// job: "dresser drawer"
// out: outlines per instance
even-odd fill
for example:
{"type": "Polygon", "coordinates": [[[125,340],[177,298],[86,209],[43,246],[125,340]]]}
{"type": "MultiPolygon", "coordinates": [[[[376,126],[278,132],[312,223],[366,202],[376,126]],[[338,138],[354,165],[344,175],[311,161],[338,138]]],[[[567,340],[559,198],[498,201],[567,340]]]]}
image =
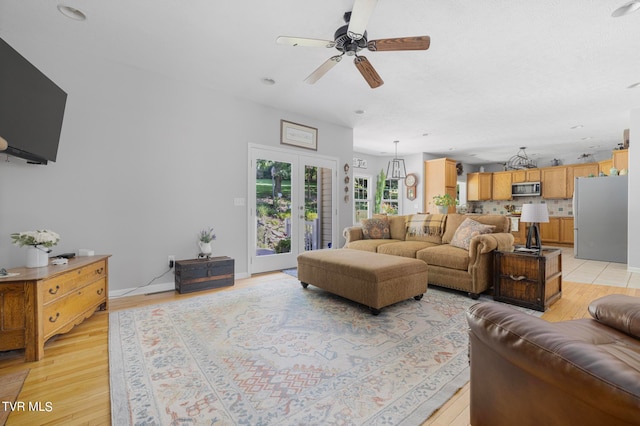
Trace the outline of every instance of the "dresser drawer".
{"type": "Polygon", "coordinates": [[[98,279],[106,277],[107,273],[106,261],[100,261],[86,266],[43,282],[43,300],[45,304],[98,279]]]}
{"type": "Polygon", "coordinates": [[[539,263],[525,256],[516,254],[500,254],[499,270],[498,273],[501,276],[506,276],[516,281],[526,280],[537,281],[540,277],[540,270],[539,263]]]}
{"type": "Polygon", "coordinates": [[[93,307],[97,308],[102,303],[106,302],[107,292],[107,282],[105,277],[98,280],[84,287],[78,288],[69,293],[65,296],[45,306],[43,313],[43,325],[45,338],[49,337],[81,314],[93,307]]]}

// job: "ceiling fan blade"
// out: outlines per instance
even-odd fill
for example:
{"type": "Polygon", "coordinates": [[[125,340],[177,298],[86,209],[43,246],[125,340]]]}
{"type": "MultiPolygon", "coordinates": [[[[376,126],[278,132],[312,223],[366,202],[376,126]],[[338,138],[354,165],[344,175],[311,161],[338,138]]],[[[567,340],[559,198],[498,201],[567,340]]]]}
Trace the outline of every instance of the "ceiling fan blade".
{"type": "Polygon", "coordinates": [[[371,88],[376,88],[384,84],[383,80],[381,78],[366,57],[362,56],[358,56],[354,59],[354,63],[360,72],[371,88]]]}
{"type": "Polygon", "coordinates": [[[356,40],[363,38],[369,20],[377,4],[377,0],[355,0],[355,3],[351,13],[347,34],[351,39],[356,40]]]}
{"type": "Polygon", "coordinates": [[[430,36],[416,36],[412,37],[393,38],[373,40],[369,41],[367,47],[371,51],[391,51],[414,50],[427,50],[430,46],[430,36]]]}
{"type": "Polygon", "coordinates": [[[326,61],[306,78],[304,81],[309,84],[313,84],[319,80],[322,77],[330,70],[339,62],[341,61],[342,57],[341,55],[337,55],[330,58],[326,61]]]}
{"type": "Polygon", "coordinates": [[[331,48],[335,47],[335,41],[317,39],[296,37],[281,36],[276,39],[277,44],[296,46],[315,47],[322,47],[331,48]]]}

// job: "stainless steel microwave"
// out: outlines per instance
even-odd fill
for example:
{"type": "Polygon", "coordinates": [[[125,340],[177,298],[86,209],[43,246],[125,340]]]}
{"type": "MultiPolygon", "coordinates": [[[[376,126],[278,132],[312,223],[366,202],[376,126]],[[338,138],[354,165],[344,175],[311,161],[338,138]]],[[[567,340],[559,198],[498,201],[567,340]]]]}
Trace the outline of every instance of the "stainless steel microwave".
{"type": "Polygon", "coordinates": [[[512,183],[512,196],[541,196],[541,182],[524,182],[522,183],[512,183]]]}

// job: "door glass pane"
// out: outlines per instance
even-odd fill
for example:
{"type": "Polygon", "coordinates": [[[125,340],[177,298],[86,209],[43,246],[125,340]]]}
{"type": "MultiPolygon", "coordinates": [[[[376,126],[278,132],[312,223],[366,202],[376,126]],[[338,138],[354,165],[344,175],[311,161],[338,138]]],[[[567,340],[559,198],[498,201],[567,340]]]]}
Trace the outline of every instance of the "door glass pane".
{"type": "Polygon", "coordinates": [[[318,249],[320,245],[320,224],[318,208],[318,175],[319,167],[305,165],[304,200],[304,249],[305,251],[318,249]]]}
{"type": "Polygon", "coordinates": [[[292,228],[291,223],[291,163],[257,159],[256,165],[256,255],[260,256],[287,253],[291,251],[292,228]]]}

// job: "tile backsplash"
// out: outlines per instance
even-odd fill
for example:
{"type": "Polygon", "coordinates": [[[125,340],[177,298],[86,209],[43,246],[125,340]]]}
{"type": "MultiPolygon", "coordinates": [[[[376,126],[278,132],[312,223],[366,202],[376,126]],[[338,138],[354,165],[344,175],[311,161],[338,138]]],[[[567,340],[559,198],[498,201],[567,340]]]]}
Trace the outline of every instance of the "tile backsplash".
{"type": "Polygon", "coordinates": [[[508,213],[504,206],[513,205],[520,208],[522,204],[533,203],[543,203],[547,205],[549,213],[549,216],[573,216],[573,212],[572,199],[548,200],[543,200],[540,196],[534,197],[520,197],[505,201],[491,201],[469,202],[467,205],[468,212],[479,212],[480,207],[483,214],[508,214],[508,213]]]}

